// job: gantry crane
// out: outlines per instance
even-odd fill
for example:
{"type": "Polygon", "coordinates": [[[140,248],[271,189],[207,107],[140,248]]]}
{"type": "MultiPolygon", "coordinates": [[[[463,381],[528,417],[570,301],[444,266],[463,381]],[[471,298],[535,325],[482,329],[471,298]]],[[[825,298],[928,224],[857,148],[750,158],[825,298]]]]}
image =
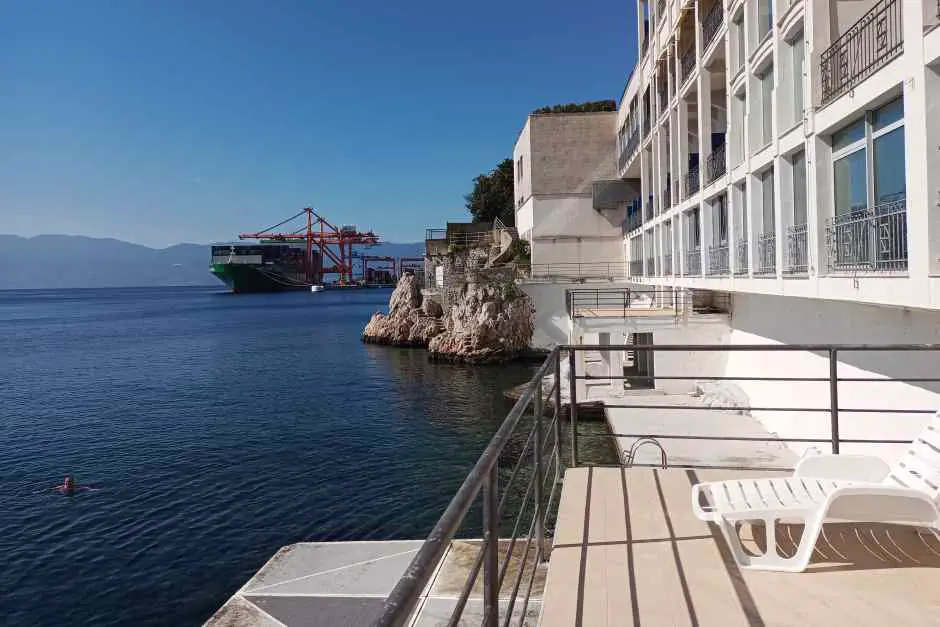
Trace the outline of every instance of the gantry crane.
{"type": "Polygon", "coordinates": [[[342,226],[338,228],[326,220],[313,209],[308,207],[287,219],[260,232],[239,234],[239,240],[255,239],[279,242],[305,242],[305,272],[307,280],[312,284],[326,274],[335,274],[339,276],[338,284],[346,286],[354,283],[352,264],[354,245],[372,246],[379,243],[379,239],[372,231],[360,232],[353,226],[342,226]],[[276,229],[297,219],[306,214],[306,225],[292,232],[272,232],[276,229]],[[324,259],[328,259],[334,266],[324,267],[324,259]],[[315,261],[313,253],[315,245],[319,254],[315,261]]]}

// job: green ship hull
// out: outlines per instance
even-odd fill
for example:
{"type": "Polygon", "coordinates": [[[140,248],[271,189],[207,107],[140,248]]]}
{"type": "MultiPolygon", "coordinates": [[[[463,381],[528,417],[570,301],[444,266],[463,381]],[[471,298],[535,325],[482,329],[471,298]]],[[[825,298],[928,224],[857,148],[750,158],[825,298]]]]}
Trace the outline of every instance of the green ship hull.
{"type": "Polygon", "coordinates": [[[303,279],[302,275],[289,274],[270,266],[261,266],[246,264],[211,264],[210,271],[235,293],[281,292],[286,291],[309,290],[312,284],[303,279]]]}

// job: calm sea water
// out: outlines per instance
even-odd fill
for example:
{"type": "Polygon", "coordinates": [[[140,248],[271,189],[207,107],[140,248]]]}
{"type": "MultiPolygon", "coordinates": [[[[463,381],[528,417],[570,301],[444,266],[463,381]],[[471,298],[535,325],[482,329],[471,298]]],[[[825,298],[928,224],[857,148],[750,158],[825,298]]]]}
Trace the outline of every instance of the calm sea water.
{"type": "Polygon", "coordinates": [[[480,368],[428,364],[424,352],[363,345],[358,336],[370,313],[386,306],[389,291],[332,292],[234,296],[213,288],[140,289],[0,292],[0,624],[34,625],[182,625],[202,623],[282,545],[303,540],[421,538],[431,528],[509,407],[500,390],[529,378],[533,364],[480,368]],[[99,489],[66,497],[48,490],[69,472],[99,489]]]}

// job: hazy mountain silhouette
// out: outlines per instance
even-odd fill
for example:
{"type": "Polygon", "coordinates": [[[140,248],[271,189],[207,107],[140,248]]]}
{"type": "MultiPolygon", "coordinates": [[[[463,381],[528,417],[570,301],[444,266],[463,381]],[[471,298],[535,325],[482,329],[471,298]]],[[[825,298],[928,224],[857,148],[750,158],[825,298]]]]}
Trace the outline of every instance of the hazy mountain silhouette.
{"type": "MultiPolygon", "coordinates": [[[[44,235],[28,238],[0,234],[0,289],[180,286],[185,285],[222,285],[209,271],[209,246],[184,243],[161,249],[155,249],[111,238],[95,238],[65,235],[44,235]]],[[[423,253],[424,243],[387,243],[358,251],[369,255],[398,257],[407,256],[420,257],[423,253]]]]}

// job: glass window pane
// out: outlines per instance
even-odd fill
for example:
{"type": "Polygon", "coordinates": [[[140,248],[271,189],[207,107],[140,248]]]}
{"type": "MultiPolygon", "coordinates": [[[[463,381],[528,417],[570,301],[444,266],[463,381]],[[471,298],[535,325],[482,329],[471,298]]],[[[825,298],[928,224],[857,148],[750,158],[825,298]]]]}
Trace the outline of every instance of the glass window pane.
{"type": "Polygon", "coordinates": [[[847,127],[833,134],[833,151],[837,151],[865,137],[865,130],[864,119],[860,119],[847,127]]]}
{"type": "Polygon", "coordinates": [[[875,132],[899,120],[903,119],[904,114],[903,99],[901,98],[886,105],[874,112],[873,119],[873,129],[875,132]]]}
{"type": "Polygon", "coordinates": [[[767,71],[761,77],[761,85],[762,91],[761,95],[762,117],[762,145],[771,141],[772,137],[772,113],[773,91],[773,65],[767,69],[767,71]]]}
{"type": "Polygon", "coordinates": [[[905,151],[904,128],[900,127],[875,139],[874,144],[874,174],[875,196],[877,204],[897,200],[905,196],[906,190],[905,151]]]}
{"type": "Polygon", "coordinates": [[[794,101],[794,122],[801,120],[804,108],[803,95],[803,81],[804,43],[802,30],[792,41],[793,51],[793,82],[794,87],[793,91],[794,101]]]}
{"type": "Polygon", "coordinates": [[[806,169],[805,152],[801,151],[792,158],[793,174],[793,225],[799,225],[806,224],[806,206],[807,202],[806,191],[806,169]]]}
{"type": "Polygon", "coordinates": [[[774,172],[772,167],[761,175],[762,189],[762,232],[766,234],[775,232],[774,195],[774,172]]]}
{"type": "Polygon", "coordinates": [[[834,162],[835,209],[836,215],[844,215],[867,209],[866,158],[866,151],[862,149],[853,153],[834,162]]]}

